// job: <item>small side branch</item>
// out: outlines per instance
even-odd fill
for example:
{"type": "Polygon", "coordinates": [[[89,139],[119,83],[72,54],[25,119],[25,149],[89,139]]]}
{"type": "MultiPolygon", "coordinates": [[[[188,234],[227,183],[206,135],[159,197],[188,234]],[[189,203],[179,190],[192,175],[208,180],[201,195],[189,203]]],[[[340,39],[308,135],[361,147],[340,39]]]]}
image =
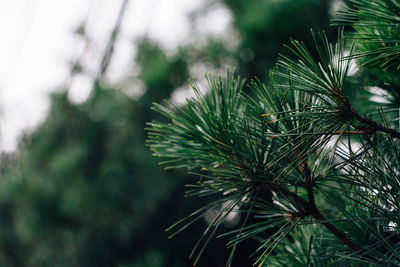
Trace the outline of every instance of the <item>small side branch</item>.
{"type": "Polygon", "coordinates": [[[317,207],[315,203],[314,193],[313,188],[312,173],[308,165],[307,161],[303,161],[301,168],[301,173],[303,177],[307,183],[306,187],[307,191],[308,202],[306,207],[303,207],[306,212],[306,214],[311,216],[318,221],[334,234],[335,236],[351,249],[354,251],[361,251],[361,247],[353,242],[346,234],[338,229],[332,224],[326,221],[325,217],[321,214],[317,207]]]}
{"type": "Polygon", "coordinates": [[[300,212],[295,215],[303,218],[307,216],[311,216],[325,227],[343,243],[353,251],[360,254],[364,258],[373,262],[379,262],[379,260],[367,254],[363,251],[362,247],[352,241],[345,233],[340,230],[326,219],[321,213],[315,204],[313,186],[311,183],[308,184],[307,189],[308,201],[296,194],[285,188],[281,186],[274,185],[263,183],[260,185],[265,189],[269,191],[274,191],[279,195],[283,195],[294,200],[301,208],[300,212]]]}
{"type": "Polygon", "coordinates": [[[373,262],[379,262],[379,260],[367,254],[363,251],[362,247],[355,243],[343,232],[334,226],[334,225],[327,221],[325,217],[324,217],[316,206],[314,199],[314,196],[313,187],[308,185],[307,190],[309,202],[308,211],[308,215],[312,216],[313,218],[319,222],[324,226],[333,234],[344,244],[350,248],[352,250],[362,255],[364,258],[369,260],[373,262]]]}
{"type": "Polygon", "coordinates": [[[388,134],[395,138],[400,138],[400,132],[396,130],[391,128],[385,127],[377,123],[377,122],[367,118],[361,115],[353,108],[351,108],[351,111],[354,117],[360,121],[368,125],[368,127],[364,129],[365,133],[374,133],[377,131],[383,132],[388,134]]]}
{"type": "Polygon", "coordinates": [[[362,248],[358,245],[353,242],[345,233],[341,231],[332,224],[326,220],[326,219],[320,212],[316,207],[314,203],[312,210],[312,214],[310,214],[313,218],[320,222],[323,225],[340,240],[351,249],[356,252],[361,252],[362,248]]]}

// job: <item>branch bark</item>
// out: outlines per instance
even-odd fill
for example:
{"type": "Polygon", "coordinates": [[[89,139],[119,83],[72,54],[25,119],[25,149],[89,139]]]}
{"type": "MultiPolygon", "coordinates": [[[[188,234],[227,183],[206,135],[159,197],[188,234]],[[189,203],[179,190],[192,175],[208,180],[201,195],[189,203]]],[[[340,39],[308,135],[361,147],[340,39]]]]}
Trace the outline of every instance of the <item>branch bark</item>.
{"type": "Polygon", "coordinates": [[[353,116],[360,121],[368,125],[368,127],[363,129],[365,132],[366,133],[374,133],[377,131],[383,132],[388,134],[395,138],[400,138],[400,132],[396,130],[391,128],[385,127],[379,124],[375,121],[367,118],[361,115],[352,107],[351,106],[351,111],[353,116]]]}
{"type": "Polygon", "coordinates": [[[314,194],[312,182],[311,180],[307,187],[308,201],[304,199],[298,195],[283,187],[278,185],[271,185],[263,183],[262,182],[261,186],[268,190],[275,191],[278,195],[280,194],[292,199],[300,205],[301,211],[296,214],[291,214],[293,215],[304,218],[304,217],[311,216],[325,227],[334,235],[344,244],[348,247],[355,252],[360,254],[364,258],[373,262],[379,262],[379,259],[376,258],[367,254],[363,251],[362,247],[352,241],[350,237],[340,230],[326,219],[319,210],[316,205],[314,199],[314,194]]]}

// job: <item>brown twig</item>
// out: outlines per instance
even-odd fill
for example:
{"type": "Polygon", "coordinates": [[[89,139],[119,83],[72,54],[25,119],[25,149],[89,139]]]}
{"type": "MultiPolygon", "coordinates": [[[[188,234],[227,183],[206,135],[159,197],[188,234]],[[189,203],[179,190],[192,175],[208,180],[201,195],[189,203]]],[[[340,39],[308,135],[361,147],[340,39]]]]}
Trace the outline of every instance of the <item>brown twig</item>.
{"type": "Polygon", "coordinates": [[[377,131],[383,132],[388,134],[395,138],[400,138],[400,132],[394,129],[382,126],[375,121],[365,117],[361,115],[352,107],[350,108],[351,112],[354,117],[360,121],[368,125],[367,127],[362,129],[365,133],[374,133],[377,131]]]}
{"type": "MultiPolygon", "coordinates": [[[[280,195],[293,199],[300,207],[300,211],[295,214],[290,214],[291,217],[297,216],[303,218],[308,216],[312,217],[324,226],[344,244],[348,247],[355,252],[360,254],[364,258],[374,262],[379,262],[379,260],[367,254],[363,251],[362,247],[352,241],[345,233],[340,230],[326,219],[319,210],[315,204],[312,180],[310,180],[307,187],[308,201],[304,199],[298,195],[283,187],[279,185],[273,184],[267,184],[263,182],[261,184],[262,187],[269,191],[273,191],[280,195]]],[[[303,167],[304,173],[308,172],[309,168],[307,163],[303,161],[303,167]]],[[[310,173],[311,176],[311,170],[310,173]]]]}

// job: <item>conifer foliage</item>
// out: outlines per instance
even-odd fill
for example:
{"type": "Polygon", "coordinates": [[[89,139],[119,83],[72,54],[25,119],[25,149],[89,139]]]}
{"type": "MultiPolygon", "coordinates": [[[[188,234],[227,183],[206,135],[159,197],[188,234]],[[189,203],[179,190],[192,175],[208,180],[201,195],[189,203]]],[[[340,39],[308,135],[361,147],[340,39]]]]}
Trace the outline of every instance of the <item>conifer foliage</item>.
{"type": "Polygon", "coordinates": [[[199,176],[199,182],[188,186],[187,196],[215,196],[209,205],[197,210],[168,229],[173,235],[187,228],[195,221],[204,217],[210,210],[217,211],[195,245],[192,254],[195,264],[212,238],[220,236],[230,236],[227,246],[233,251],[226,264],[231,266],[235,251],[240,254],[240,243],[247,239],[254,239],[258,245],[251,257],[258,266],[400,266],[400,128],[399,75],[400,61],[400,2],[396,0],[350,1],[349,7],[342,10],[334,23],[346,27],[339,31],[337,41],[331,44],[324,34],[314,34],[315,47],[307,47],[301,42],[293,40],[289,48],[291,56],[282,55],[270,73],[268,82],[253,81],[247,82],[237,75],[228,73],[226,78],[208,77],[208,92],[204,95],[193,82],[196,97],[188,100],[184,107],[155,104],[152,108],[171,120],[168,124],[155,121],[149,124],[149,144],[155,155],[167,159],[162,163],[171,168],[186,168],[189,172],[199,176]],[[385,99],[385,103],[370,102],[368,106],[376,108],[358,110],[347,93],[352,90],[364,90],[374,85],[385,99]],[[224,233],[218,231],[221,225],[234,215],[241,220],[232,231],[224,233]],[[357,81],[358,86],[351,89],[353,78],[370,77],[357,81]],[[358,74],[354,75],[354,64],[357,64],[358,74]],[[243,88],[249,88],[244,94],[243,88]]]}

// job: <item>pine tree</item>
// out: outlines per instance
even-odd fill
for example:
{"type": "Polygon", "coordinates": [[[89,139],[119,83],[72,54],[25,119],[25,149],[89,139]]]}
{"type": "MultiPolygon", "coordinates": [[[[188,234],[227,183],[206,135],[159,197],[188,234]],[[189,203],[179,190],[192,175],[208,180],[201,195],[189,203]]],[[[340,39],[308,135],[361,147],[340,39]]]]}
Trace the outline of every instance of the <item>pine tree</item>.
{"type": "Polygon", "coordinates": [[[396,0],[351,0],[349,7],[343,9],[334,23],[346,27],[338,31],[337,43],[330,43],[324,33],[312,34],[316,45],[311,48],[296,40],[288,47],[291,55],[281,55],[275,66],[269,73],[269,82],[261,82],[256,79],[247,82],[235,74],[227,74],[227,78],[209,77],[208,94],[202,94],[195,82],[191,83],[197,97],[188,100],[184,107],[155,104],[152,108],[169,119],[169,123],[154,121],[149,124],[149,143],[156,156],[163,157],[168,168],[186,168],[189,173],[199,176],[197,184],[188,185],[187,196],[215,196],[210,203],[178,222],[169,229],[172,235],[180,232],[212,211],[214,216],[194,247],[192,254],[195,265],[212,238],[216,236],[230,236],[227,246],[232,252],[226,264],[231,265],[234,253],[243,241],[250,239],[257,241],[258,247],[251,256],[258,266],[400,266],[400,237],[399,233],[400,213],[400,103],[399,99],[400,74],[400,2],[396,0]],[[235,229],[222,234],[218,228],[233,217],[241,218],[235,229]],[[377,102],[369,94],[378,91],[383,101],[377,102]],[[368,96],[367,102],[357,103],[355,95],[368,96]]]}

